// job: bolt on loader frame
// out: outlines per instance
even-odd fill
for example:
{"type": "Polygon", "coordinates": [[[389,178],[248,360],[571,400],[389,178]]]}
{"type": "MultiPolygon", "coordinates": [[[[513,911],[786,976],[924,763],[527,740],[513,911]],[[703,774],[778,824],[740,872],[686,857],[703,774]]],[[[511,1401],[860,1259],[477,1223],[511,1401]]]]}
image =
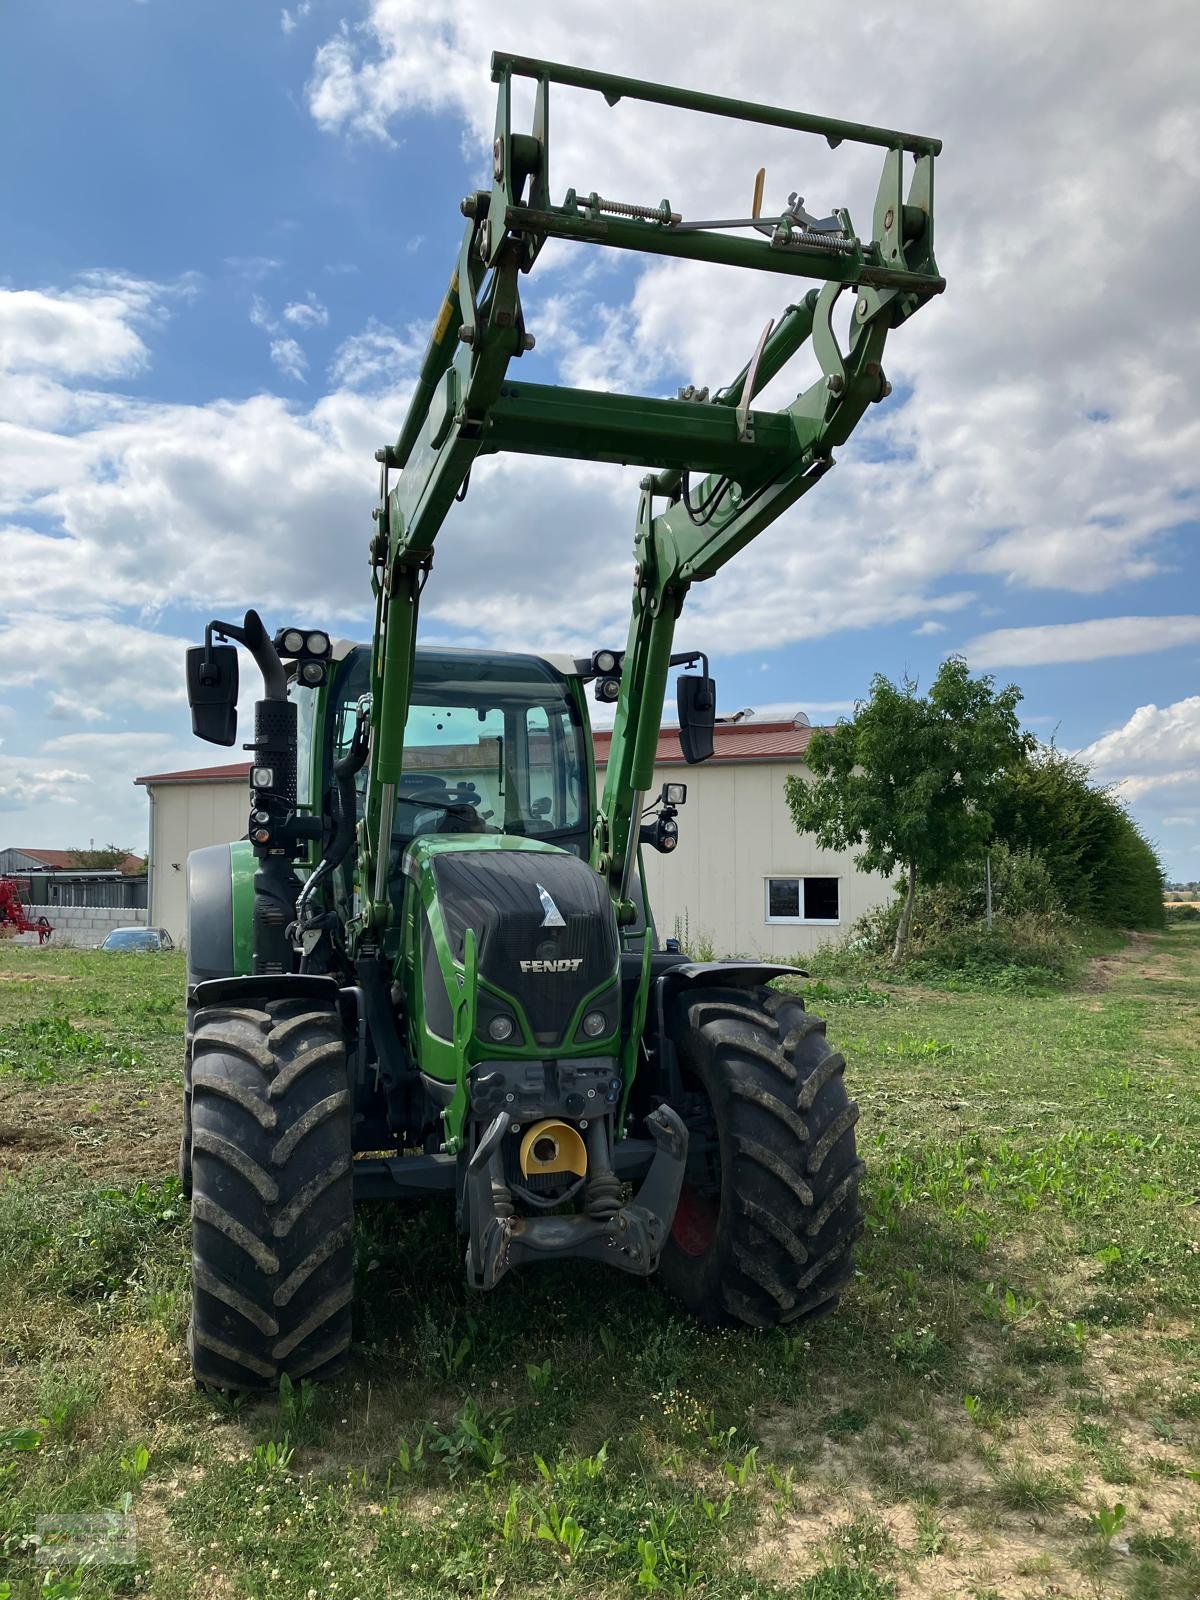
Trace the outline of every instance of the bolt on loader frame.
{"type": "Polygon", "coordinates": [[[322,630],[213,622],[187,662],[194,731],[218,744],[235,738],[238,641],[259,665],[248,838],[189,857],[189,1010],[181,1170],[195,1220],[191,1349],[197,1379],[232,1389],[333,1372],[349,1345],[353,1198],[454,1194],[472,1285],[488,1289],[520,1262],[578,1256],[661,1277],[697,1317],[765,1327],[830,1310],[846,1281],[859,1218],[853,1106],[821,1022],[769,982],[791,970],[758,962],[697,963],[659,948],[641,882],[639,848],[673,849],[682,784],[648,803],[670,668],[702,665],[679,679],[680,742],[688,761],[712,755],[715,690],[702,653],[673,651],[684,599],[815,485],[868,407],[891,392],[881,363],[887,335],[944,288],[932,252],[934,139],[499,53],[491,70],[499,89],[490,187],[466,196],[461,251],[397,440],[377,452],[382,484],[369,556],[376,610],[370,647],[333,643],[322,630]],[[439,532],[479,456],[504,451],[643,466],[626,646],[580,659],[417,649],[418,608],[439,532]],[[818,280],[762,332],[750,361],[724,389],[665,400],[523,382],[512,366],[531,347],[518,285],[550,238],[818,280]],[[884,151],[870,231],[860,235],[846,210],[816,219],[794,193],[779,215],[763,214],[760,171],[750,217],[692,221],[672,206],[550,192],[550,97],[555,84],[809,134],[884,151]],[[755,397],[810,338],[822,375],[783,410],[755,408],[755,397]],[[587,717],[586,684],[617,707],[603,789],[598,799],[587,717]],[[513,128],[512,85],[518,77],[535,82],[532,129],[513,128]],[[834,334],[833,308],[844,290],[855,298],[847,349],[834,334]]]}

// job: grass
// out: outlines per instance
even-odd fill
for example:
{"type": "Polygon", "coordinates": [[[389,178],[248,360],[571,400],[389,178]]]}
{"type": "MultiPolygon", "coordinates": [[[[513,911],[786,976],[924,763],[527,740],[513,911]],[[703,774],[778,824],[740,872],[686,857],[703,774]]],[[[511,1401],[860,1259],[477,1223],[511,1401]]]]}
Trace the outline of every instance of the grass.
{"type": "Polygon", "coordinates": [[[704,1595],[707,1600],[905,1600],[909,1596],[1129,1596],[1133,1600],[1193,1600],[1200,1592],[1200,1111],[1200,928],[1178,924],[1092,965],[1079,987],[1043,993],[903,987],[827,976],[807,987],[846,1057],[861,1116],[869,1224],[853,1289],[832,1319],[769,1337],[692,1327],[655,1287],[583,1267],[532,1268],[481,1300],[463,1287],[460,1244],[444,1209],[360,1208],[355,1360],[341,1382],[248,1403],[197,1393],[186,1372],[187,1220],[174,1176],[182,974],[178,958],[0,949],[0,1593],[243,1597],[704,1595]],[[29,1549],[37,1519],[127,1509],[136,1520],[136,1561],[92,1568],[29,1549]]]}

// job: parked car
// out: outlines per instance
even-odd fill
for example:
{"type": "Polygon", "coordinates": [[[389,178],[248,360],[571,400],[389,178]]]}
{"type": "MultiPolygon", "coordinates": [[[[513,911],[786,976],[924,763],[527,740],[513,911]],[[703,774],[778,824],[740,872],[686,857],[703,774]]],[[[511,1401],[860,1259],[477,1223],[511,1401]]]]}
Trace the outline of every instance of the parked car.
{"type": "Polygon", "coordinates": [[[111,930],[99,948],[106,951],[139,952],[174,950],[174,944],[167,930],[160,928],[126,927],[111,930]]]}

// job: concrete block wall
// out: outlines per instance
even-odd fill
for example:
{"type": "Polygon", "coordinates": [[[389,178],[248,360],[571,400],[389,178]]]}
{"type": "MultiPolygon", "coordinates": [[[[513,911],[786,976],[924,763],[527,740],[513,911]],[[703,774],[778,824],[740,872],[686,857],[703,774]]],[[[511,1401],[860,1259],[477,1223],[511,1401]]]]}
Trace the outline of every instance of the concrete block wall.
{"type": "MultiPolygon", "coordinates": [[[[78,907],[68,906],[31,907],[34,916],[45,912],[54,929],[50,943],[89,948],[97,947],[113,928],[147,925],[148,911],[143,908],[78,907]]],[[[37,945],[37,934],[18,935],[16,942],[25,945],[37,945]]]]}

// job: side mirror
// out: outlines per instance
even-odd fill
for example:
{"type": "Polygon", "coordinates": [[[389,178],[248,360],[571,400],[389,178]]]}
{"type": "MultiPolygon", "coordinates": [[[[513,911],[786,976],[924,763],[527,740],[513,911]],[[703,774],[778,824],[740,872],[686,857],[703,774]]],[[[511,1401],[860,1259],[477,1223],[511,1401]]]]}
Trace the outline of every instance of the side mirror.
{"type": "Polygon", "coordinates": [[[236,646],[226,644],[189,648],[186,654],[187,689],[194,735],[214,744],[232,746],[237,739],[238,660],[236,646]]]}
{"type": "Polygon", "coordinates": [[[714,746],[715,703],[715,682],[711,676],[681,674],[677,681],[679,733],[682,752],[687,763],[695,765],[712,757],[714,746]]]}

